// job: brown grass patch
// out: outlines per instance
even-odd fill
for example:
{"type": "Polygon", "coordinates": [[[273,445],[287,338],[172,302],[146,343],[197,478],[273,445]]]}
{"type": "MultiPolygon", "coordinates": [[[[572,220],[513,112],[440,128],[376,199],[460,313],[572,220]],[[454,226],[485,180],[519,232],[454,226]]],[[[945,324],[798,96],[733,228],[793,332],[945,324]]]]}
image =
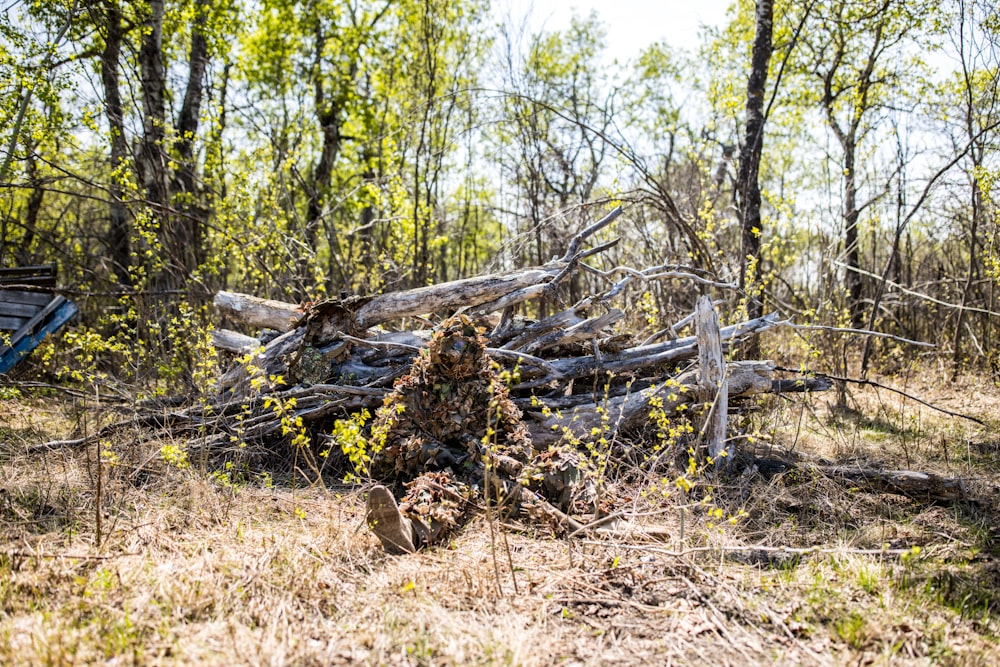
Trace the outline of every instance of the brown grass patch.
{"type": "MultiPolygon", "coordinates": [[[[806,401],[771,399],[746,422],[758,453],[781,452],[967,476],[980,504],[958,507],[927,506],[901,497],[865,493],[817,476],[788,473],[766,479],[754,473],[709,490],[650,500],[651,480],[613,486],[619,505],[640,511],[628,535],[562,541],[528,526],[505,529],[513,573],[501,538],[495,562],[486,520],[477,519],[448,546],[406,557],[386,557],[362,525],[363,495],[350,487],[292,489],[252,479],[235,487],[163,461],[157,443],[104,443],[100,449],[25,455],[26,447],[78,428],[71,406],[52,398],[3,401],[0,474],[0,664],[513,664],[998,664],[996,634],[1000,608],[1000,563],[996,549],[996,460],[1000,453],[996,430],[948,418],[884,392],[853,391],[850,410],[834,409],[823,396],[806,401]],[[96,541],[96,460],[102,450],[115,452],[116,465],[104,465],[101,544],[96,541]],[[746,515],[730,526],[724,518],[742,511],[746,515]]],[[[968,411],[998,423],[1000,391],[985,382],[965,379],[947,387],[911,380],[906,389],[951,409],[968,411]]]]}

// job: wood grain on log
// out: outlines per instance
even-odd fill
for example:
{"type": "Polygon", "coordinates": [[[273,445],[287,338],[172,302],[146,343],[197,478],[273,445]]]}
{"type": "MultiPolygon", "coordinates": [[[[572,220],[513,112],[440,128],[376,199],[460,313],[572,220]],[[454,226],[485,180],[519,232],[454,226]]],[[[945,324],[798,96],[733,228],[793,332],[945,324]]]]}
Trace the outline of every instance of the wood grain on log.
{"type": "Polygon", "coordinates": [[[216,329],[211,332],[213,345],[215,348],[236,354],[243,355],[248,354],[262,347],[259,339],[226,329],[216,329]]]}
{"type": "Polygon", "coordinates": [[[252,376],[246,365],[238,363],[233,365],[220,379],[218,384],[220,392],[230,398],[245,396],[250,390],[250,380],[254,377],[284,376],[285,382],[293,382],[292,378],[288,377],[291,358],[300,350],[306,331],[302,327],[283,334],[267,344],[262,352],[251,362],[255,370],[252,376]]]}
{"type": "Polygon", "coordinates": [[[216,308],[222,313],[253,328],[268,328],[283,332],[289,331],[297,326],[305,318],[305,313],[296,305],[234,292],[221,291],[216,294],[213,302],[216,308]]]}
{"type": "MultiPolygon", "coordinates": [[[[523,327],[510,333],[511,337],[501,348],[506,349],[519,349],[523,350],[535,340],[555,330],[568,328],[586,320],[586,310],[591,304],[591,299],[586,299],[570,308],[523,327]]],[[[506,335],[508,329],[502,334],[506,335]]]]}
{"type": "Polygon", "coordinates": [[[702,404],[709,406],[708,413],[701,420],[700,435],[707,446],[709,455],[715,462],[717,467],[725,467],[732,458],[733,453],[727,443],[728,409],[729,393],[718,316],[711,299],[707,294],[698,300],[695,312],[695,325],[697,334],[699,367],[698,395],[702,404]]]}
{"type": "Polygon", "coordinates": [[[562,345],[569,345],[575,342],[595,339],[603,329],[623,318],[625,312],[615,309],[603,315],[583,320],[565,328],[554,330],[517,349],[527,353],[534,354],[540,351],[562,345]]]}
{"type": "Polygon", "coordinates": [[[522,288],[550,281],[556,273],[555,268],[531,268],[509,273],[471,278],[376,296],[358,310],[355,315],[360,328],[367,328],[390,320],[475,306],[492,301],[522,288]]]}

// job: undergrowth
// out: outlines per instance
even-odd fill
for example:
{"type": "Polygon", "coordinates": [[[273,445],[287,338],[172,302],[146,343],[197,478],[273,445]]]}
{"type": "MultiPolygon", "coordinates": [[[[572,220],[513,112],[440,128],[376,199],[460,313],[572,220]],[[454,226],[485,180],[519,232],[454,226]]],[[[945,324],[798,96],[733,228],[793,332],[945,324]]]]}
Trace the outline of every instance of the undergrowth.
{"type": "MultiPolygon", "coordinates": [[[[342,473],[327,465],[325,486],[306,486],[278,470],[254,467],[204,468],[181,441],[145,440],[125,432],[90,447],[28,453],[38,442],[97,427],[113,418],[110,407],[75,398],[25,395],[3,399],[0,512],[0,664],[75,664],[125,660],[142,664],[339,664],[550,664],[557,662],[644,664],[663,661],[750,664],[771,661],[812,664],[996,664],[1000,601],[1000,555],[997,551],[995,440],[988,429],[938,414],[887,393],[853,391],[851,413],[826,397],[766,399],[733,419],[742,456],[907,467],[966,477],[974,502],[945,506],[860,490],[800,470],[776,472],[736,466],[736,474],[720,476],[693,455],[695,443],[683,421],[651,418],[648,445],[619,441],[600,429],[589,451],[612,506],[621,513],[615,532],[561,540],[525,522],[501,523],[514,572],[496,567],[484,518],[476,519],[447,546],[403,558],[386,557],[363,526],[364,488],[341,483],[342,473]],[[605,465],[625,452],[626,467],[605,465]]],[[[988,420],[1000,414],[1000,392],[970,377],[947,394],[928,377],[910,382],[909,390],[939,402],[973,401],[988,420]]]]}

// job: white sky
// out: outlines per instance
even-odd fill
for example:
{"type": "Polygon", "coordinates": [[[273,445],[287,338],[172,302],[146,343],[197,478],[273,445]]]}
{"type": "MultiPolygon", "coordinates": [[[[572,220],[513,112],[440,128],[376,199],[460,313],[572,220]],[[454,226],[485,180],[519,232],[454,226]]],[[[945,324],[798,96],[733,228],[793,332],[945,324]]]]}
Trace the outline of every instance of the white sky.
{"type": "Polygon", "coordinates": [[[532,20],[528,23],[532,29],[558,30],[568,27],[573,12],[585,16],[593,9],[597,12],[607,29],[609,59],[625,61],[636,56],[641,49],[656,41],[664,39],[673,47],[692,50],[697,47],[699,30],[704,25],[721,25],[725,21],[727,8],[737,0],[533,0],[499,0],[494,6],[508,6],[515,20],[530,13],[532,20]]]}

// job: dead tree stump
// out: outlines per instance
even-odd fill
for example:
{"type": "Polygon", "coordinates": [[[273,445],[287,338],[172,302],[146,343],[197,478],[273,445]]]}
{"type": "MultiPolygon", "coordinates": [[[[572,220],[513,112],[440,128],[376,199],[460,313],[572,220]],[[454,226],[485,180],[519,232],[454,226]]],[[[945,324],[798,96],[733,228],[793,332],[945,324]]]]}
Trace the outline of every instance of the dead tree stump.
{"type": "Polygon", "coordinates": [[[704,295],[697,302],[695,313],[696,334],[698,343],[699,372],[698,397],[706,411],[701,419],[700,436],[702,442],[707,449],[708,455],[718,468],[724,468],[732,458],[732,451],[727,441],[728,407],[728,384],[726,376],[726,366],[723,354],[719,320],[711,299],[708,295],[704,295]]]}

